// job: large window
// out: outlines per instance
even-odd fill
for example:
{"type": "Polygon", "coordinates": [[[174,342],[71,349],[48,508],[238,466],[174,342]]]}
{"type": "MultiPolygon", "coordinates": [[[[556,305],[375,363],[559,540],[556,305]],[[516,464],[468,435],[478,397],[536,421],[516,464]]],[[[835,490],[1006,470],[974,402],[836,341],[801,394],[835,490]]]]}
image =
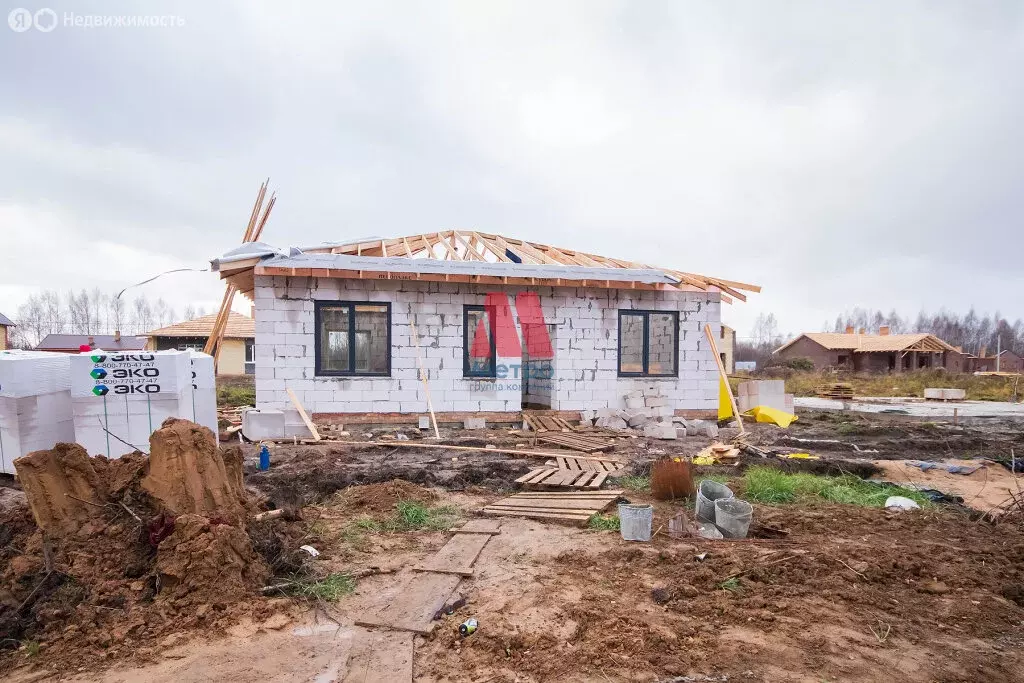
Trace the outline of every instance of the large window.
{"type": "Polygon", "coordinates": [[[464,322],[463,356],[464,376],[469,377],[496,377],[496,345],[493,326],[493,310],[489,313],[486,307],[482,305],[465,305],[463,318],[464,322]]]}
{"type": "Polygon", "coordinates": [[[679,325],[678,312],[619,310],[619,358],[618,372],[620,376],[678,376],[678,333],[679,325]]]}
{"type": "Polygon", "coordinates": [[[390,303],[349,302],[337,302],[316,302],[315,307],[315,370],[317,375],[336,376],[390,376],[390,303]]]}

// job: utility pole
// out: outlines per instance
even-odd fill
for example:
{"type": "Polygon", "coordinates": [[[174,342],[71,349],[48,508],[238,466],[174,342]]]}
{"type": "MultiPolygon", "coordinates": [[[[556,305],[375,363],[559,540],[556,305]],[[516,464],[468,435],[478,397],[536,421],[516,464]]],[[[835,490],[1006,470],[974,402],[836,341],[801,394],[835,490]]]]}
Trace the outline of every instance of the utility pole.
{"type": "Polygon", "coordinates": [[[995,370],[997,372],[1001,371],[1000,370],[1001,342],[1001,335],[997,333],[997,350],[995,370]]]}

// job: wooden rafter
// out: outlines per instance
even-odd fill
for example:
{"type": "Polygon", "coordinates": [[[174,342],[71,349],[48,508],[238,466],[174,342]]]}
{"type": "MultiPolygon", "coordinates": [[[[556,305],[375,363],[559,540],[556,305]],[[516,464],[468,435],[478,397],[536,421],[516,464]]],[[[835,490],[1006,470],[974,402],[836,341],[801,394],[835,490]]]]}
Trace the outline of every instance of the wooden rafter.
{"type": "MultiPolygon", "coordinates": [[[[600,280],[570,280],[558,277],[538,278],[534,276],[519,279],[513,275],[489,276],[480,275],[458,276],[451,274],[440,276],[443,281],[453,281],[528,284],[553,283],[557,285],[568,283],[616,288],[697,291],[716,290],[723,302],[746,301],[745,292],[760,292],[760,287],[745,282],[704,276],[684,271],[660,268],[637,262],[505,237],[495,234],[470,230],[452,230],[387,239],[368,240],[339,246],[307,249],[307,253],[330,253],[388,257],[429,258],[441,260],[490,262],[492,255],[498,262],[579,267],[596,267],[610,269],[644,269],[661,271],[675,282],[647,284],[626,279],[619,281],[613,277],[600,280]]],[[[252,290],[252,272],[267,273],[272,271],[254,263],[243,261],[225,265],[220,275],[230,282],[243,282],[238,276],[250,273],[240,289],[252,290]]],[[[266,194],[266,188],[262,187],[245,233],[248,239],[257,239],[266,221],[266,212],[260,219],[260,209],[266,194]]],[[[344,277],[364,277],[363,270],[315,269],[317,276],[344,277]]],[[[312,269],[295,268],[287,271],[292,275],[301,276],[312,269]]],[[[381,271],[367,271],[366,277],[381,277],[381,271]]],[[[413,276],[418,279],[435,279],[421,273],[413,276]]],[[[920,350],[931,350],[929,346],[922,344],[920,350]]],[[[276,198],[271,196],[268,210],[276,198]]],[[[408,272],[401,277],[408,279],[408,272]]]]}
{"type": "Polygon", "coordinates": [[[452,233],[455,239],[462,244],[465,249],[467,254],[475,260],[483,261],[485,260],[470,244],[459,232],[453,230],[452,233]]]}

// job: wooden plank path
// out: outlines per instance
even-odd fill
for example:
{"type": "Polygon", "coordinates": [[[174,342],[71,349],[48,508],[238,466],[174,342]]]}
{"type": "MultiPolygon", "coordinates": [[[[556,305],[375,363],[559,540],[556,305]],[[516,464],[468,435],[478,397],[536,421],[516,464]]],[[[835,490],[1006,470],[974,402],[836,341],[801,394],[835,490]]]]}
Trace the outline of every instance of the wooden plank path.
{"type": "Polygon", "coordinates": [[[621,489],[607,491],[577,491],[544,493],[540,492],[522,492],[495,502],[483,508],[484,514],[499,516],[513,516],[553,521],[563,521],[583,525],[595,514],[602,512],[611,506],[623,492],[621,489]]]}

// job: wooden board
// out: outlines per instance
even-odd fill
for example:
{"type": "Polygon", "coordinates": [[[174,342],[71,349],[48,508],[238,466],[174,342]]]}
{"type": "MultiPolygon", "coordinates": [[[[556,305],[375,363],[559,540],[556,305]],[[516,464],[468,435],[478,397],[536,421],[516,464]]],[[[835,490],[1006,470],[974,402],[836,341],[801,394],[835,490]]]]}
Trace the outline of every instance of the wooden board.
{"type": "Polygon", "coordinates": [[[320,441],[321,439],[316,427],[306,412],[304,408],[291,388],[286,388],[286,391],[292,403],[298,412],[307,429],[309,430],[314,441],[320,441]]]}
{"type": "Polygon", "coordinates": [[[616,445],[607,439],[573,433],[569,434],[559,432],[557,433],[546,432],[537,435],[536,440],[545,443],[550,443],[586,453],[595,453],[613,449],[616,445]]]}
{"type": "Polygon", "coordinates": [[[355,624],[361,626],[380,626],[423,634],[428,634],[436,624],[433,620],[433,616],[449,599],[461,580],[458,575],[427,572],[417,573],[395,597],[376,608],[369,611],[356,619],[355,624]]]}
{"type": "MultiPolygon", "coordinates": [[[[603,511],[612,505],[623,491],[595,491],[536,493],[521,493],[499,500],[484,508],[484,514],[502,516],[516,516],[538,519],[568,521],[583,524],[593,515],[603,511]]],[[[581,472],[576,476],[591,476],[581,472]]],[[[567,472],[565,476],[571,476],[573,472],[567,472]]]]}
{"type": "Polygon", "coordinates": [[[533,490],[558,489],[598,489],[603,484],[609,473],[603,470],[590,469],[576,470],[552,468],[539,468],[532,471],[516,480],[525,489],[533,490]]]}
{"type": "Polygon", "coordinates": [[[355,639],[347,661],[343,683],[411,683],[413,671],[413,634],[406,631],[374,631],[361,631],[355,639]]]}
{"type": "Polygon", "coordinates": [[[466,534],[456,534],[433,556],[414,568],[415,571],[455,574],[468,577],[473,575],[472,565],[490,539],[490,534],[466,534]]]}
{"type": "Polygon", "coordinates": [[[454,530],[455,533],[482,534],[495,535],[500,533],[500,521],[496,520],[478,519],[472,519],[460,528],[454,530]]]}

